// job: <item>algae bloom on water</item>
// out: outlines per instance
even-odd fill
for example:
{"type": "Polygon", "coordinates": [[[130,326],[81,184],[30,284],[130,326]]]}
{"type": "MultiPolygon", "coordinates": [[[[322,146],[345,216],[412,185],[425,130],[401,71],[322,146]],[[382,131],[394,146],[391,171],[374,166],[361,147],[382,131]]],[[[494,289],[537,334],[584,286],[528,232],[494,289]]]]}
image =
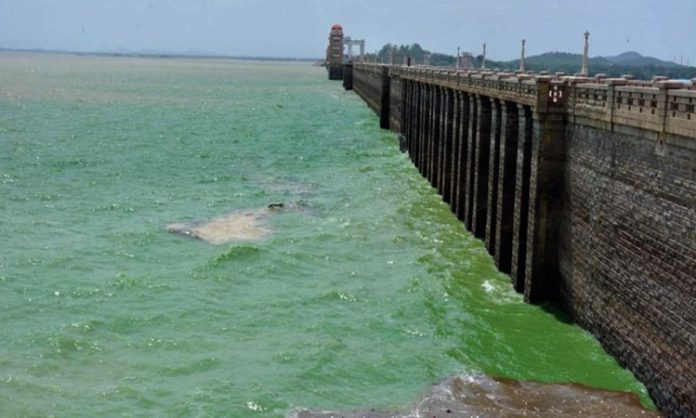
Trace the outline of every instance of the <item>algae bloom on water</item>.
{"type": "Polygon", "coordinates": [[[607,355],[590,335],[538,306],[525,305],[493,263],[480,241],[469,235],[399,150],[394,135],[378,129],[375,116],[357,97],[325,79],[324,69],[301,63],[268,63],[214,59],[163,59],[0,53],[0,234],[3,238],[0,272],[0,416],[198,416],[279,417],[300,409],[351,410],[367,407],[406,411],[429,387],[447,376],[482,374],[527,381],[574,382],[597,388],[634,392],[649,404],[644,387],[607,355]],[[302,202],[306,210],[269,210],[270,202],[302,202]],[[169,228],[211,241],[214,245],[167,232],[166,224],[183,223],[169,228]]]}

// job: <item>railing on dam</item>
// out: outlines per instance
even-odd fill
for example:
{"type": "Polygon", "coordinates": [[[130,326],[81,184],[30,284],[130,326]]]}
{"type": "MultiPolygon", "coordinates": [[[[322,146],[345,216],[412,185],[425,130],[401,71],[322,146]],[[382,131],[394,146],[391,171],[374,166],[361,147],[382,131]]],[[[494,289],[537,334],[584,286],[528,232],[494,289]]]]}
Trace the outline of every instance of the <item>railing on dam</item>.
{"type": "Polygon", "coordinates": [[[640,81],[630,79],[462,70],[427,67],[411,67],[356,63],[351,65],[351,87],[380,116],[380,126],[399,133],[400,145],[468,229],[483,241],[501,271],[510,275],[514,288],[524,294],[526,302],[560,301],[577,322],[592,332],[612,354],[644,382],[661,410],[670,416],[696,416],[696,402],[696,286],[696,87],[668,80],[640,81]]]}
{"type": "MultiPolygon", "coordinates": [[[[381,64],[355,63],[354,67],[360,72],[380,76],[388,74],[390,79],[400,79],[458,90],[525,105],[543,110],[548,105],[563,105],[569,115],[657,131],[689,136],[696,132],[696,85],[690,87],[683,83],[660,79],[650,82],[620,78],[593,78],[559,75],[532,74],[513,72],[473,71],[425,67],[390,66],[381,64]]],[[[371,101],[370,106],[378,110],[378,103],[371,101]]],[[[365,89],[376,87],[370,83],[365,89]]],[[[375,97],[371,93],[365,97],[375,97]]]]}

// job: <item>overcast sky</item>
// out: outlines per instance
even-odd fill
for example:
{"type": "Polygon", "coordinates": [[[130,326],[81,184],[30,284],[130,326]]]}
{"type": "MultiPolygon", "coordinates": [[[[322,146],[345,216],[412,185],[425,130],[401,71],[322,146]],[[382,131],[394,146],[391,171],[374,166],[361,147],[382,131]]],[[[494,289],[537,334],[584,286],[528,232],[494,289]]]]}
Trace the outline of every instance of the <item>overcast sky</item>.
{"type": "Polygon", "coordinates": [[[85,51],[122,51],[155,50],[175,52],[203,51],[218,54],[318,58],[324,55],[329,29],[334,22],[342,24],[347,35],[366,39],[367,50],[374,51],[386,43],[419,43],[426,49],[454,54],[457,47],[479,54],[483,42],[487,43],[487,55],[492,59],[513,59],[518,57],[520,40],[527,38],[527,56],[549,51],[582,52],[584,30],[590,31],[590,55],[613,55],[630,50],[664,59],[673,59],[696,65],[696,0],[384,0],[0,0],[0,47],[85,51]]]}

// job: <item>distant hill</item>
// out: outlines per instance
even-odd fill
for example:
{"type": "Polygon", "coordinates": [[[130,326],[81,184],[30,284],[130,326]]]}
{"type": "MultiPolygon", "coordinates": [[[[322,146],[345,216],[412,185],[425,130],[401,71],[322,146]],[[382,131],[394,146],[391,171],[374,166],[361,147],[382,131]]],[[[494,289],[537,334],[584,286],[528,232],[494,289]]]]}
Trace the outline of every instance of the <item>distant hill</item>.
{"type": "MultiPolygon", "coordinates": [[[[579,54],[575,54],[563,52],[550,52],[525,58],[525,65],[528,69],[537,71],[542,70],[563,71],[571,74],[579,71],[582,63],[582,56],[579,54]]],[[[590,58],[589,66],[602,66],[611,65],[612,61],[603,57],[590,58]]],[[[509,68],[519,68],[519,59],[502,63],[502,64],[509,68]]]]}
{"type": "MultiPolygon", "coordinates": [[[[682,65],[672,62],[644,56],[637,52],[631,51],[614,56],[604,57],[590,57],[589,62],[589,69],[591,74],[604,73],[611,77],[618,77],[624,74],[630,74],[640,79],[650,79],[656,75],[663,75],[671,78],[688,79],[696,77],[696,68],[682,65]]],[[[527,70],[539,71],[546,70],[552,72],[562,71],[572,75],[581,69],[582,55],[562,52],[550,52],[534,56],[526,57],[525,62],[527,70]]],[[[519,67],[519,60],[496,63],[502,68],[513,69],[519,67]]]]}
{"type": "Polygon", "coordinates": [[[633,51],[628,51],[630,52],[625,52],[616,56],[611,57],[606,57],[606,59],[614,63],[620,64],[623,63],[629,63],[636,62],[644,58],[640,53],[633,51]]]}
{"type": "Polygon", "coordinates": [[[648,66],[672,68],[675,67],[683,67],[680,65],[669,61],[665,61],[651,57],[646,57],[635,51],[629,51],[613,57],[606,57],[606,59],[617,65],[640,66],[648,66]]]}
{"type": "MultiPolygon", "coordinates": [[[[672,62],[644,56],[634,51],[629,51],[615,56],[603,57],[590,57],[589,62],[589,69],[591,74],[604,73],[611,77],[619,77],[625,74],[630,74],[639,79],[649,80],[656,75],[661,75],[676,79],[690,79],[696,77],[696,67],[686,66],[672,62]]],[[[440,66],[454,66],[456,62],[456,57],[448,54],[432,53],[417,44],[409,45],[393,45],[387,44],[378,52],[376,58],[373,53],[370,58],[387,63],[392,55],[395,63],[404,63],[404,56],[411,56],[413,64],[422,64],[429,61],[431,65],[440,66]]],[[[548,52],[538,55],[526,57],[525,62],[525,69],[535,71],[564,72],[571,75],[581,71],[582,55],[564,52],[548,52]]],[[[519,59],[508,61],[492,61],[487,59],[486,67],[508,70],[515,70],[519,68],[519,59]]],[[[480,66],[482,55],[474,57],[474,63],[476,67],[480,66]]]]}
{"type": "MultiPolygon", "coordinates": [[[[616,56],[600,57],[602,56],[590,58],[589,66],[600,66],[598,67],[611,66],[646,67],[681,68],[689,68],[689,67],[651,57],[646,57],[635,51],[629,51],[616,56]]],[[[577,67],[582,60],[581,54],[575,54],[556,52],[551,52],[527,58],[525,62],[542,65],[555,66],[560,65],[573,66],[577,67]]]]}

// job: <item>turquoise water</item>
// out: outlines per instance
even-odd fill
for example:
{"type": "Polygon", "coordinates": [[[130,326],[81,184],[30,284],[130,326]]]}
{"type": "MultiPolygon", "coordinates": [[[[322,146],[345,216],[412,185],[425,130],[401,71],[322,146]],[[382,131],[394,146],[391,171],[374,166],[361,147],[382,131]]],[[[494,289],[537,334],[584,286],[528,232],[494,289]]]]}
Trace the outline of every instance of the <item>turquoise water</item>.
{"type": "Polygon", "coordinates": [[[356,95],[327,80],[325,70],[302,63],[268,63],[221,60],[150,59],[0,54],[0,337],[0,416],[184,416],[280,417],[297,407],[347,409],[367,406],[405,408],[433,383],[452,374],[486,373],[497,376],[555,382],[578,382],[601,388],[633,391],[649,403],[644,387],[607,355],[590,335],[542,307],[526,305],[511,288],[509,278],[497,272],[482,243],[466,232],[397,146],[394,135],[379,129],[376,117],[356,95]],[[208,219],[239,210],[260,208],[279,201],[293,207],[267,218],[273,233],[258,241],[214,245],[165,232],[166,223],[208,219]]]}

